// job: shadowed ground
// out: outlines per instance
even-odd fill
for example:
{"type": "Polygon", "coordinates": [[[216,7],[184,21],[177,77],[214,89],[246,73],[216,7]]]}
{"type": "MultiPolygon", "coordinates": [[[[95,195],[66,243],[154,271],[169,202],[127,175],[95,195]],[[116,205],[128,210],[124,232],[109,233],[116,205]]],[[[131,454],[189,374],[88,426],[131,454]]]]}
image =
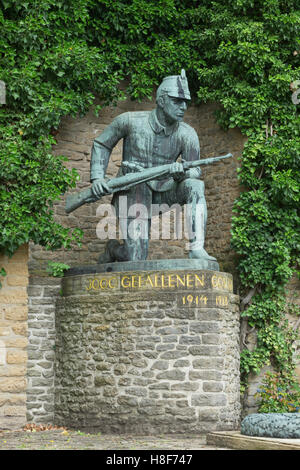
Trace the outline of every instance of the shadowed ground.
{"type": "Polygon", "coordinates": [[[95,434],[89,434],[78,431],[71,431],[61,428],[62,429],[39,431],[34,430],[6,431],[0,431],[0,450],[157,450],[220,450],[224,448],[206,444],[205,436],[190,437],[162,435],[154,436],[109,435],[95,434]]]}

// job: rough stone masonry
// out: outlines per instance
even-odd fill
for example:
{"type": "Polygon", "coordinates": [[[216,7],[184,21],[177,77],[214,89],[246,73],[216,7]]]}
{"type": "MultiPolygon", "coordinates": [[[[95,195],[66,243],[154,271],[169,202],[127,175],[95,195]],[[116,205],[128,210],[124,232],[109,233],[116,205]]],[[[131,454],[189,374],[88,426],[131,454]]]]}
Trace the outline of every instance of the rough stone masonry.
{"type": "Polygon", "coordinates": [[[135,434],[168,433],[206,433],[213,430],[237,429],[240,418],[239,381],[239,318],[238,297],[232,294],[232,278],[229,274],[210,271],[197,271],[189,272],[179,270],[175,272],[152,272],[144,273],[143,283],[138,282],[139,273],[123,273],[70,276],[63,279],[63,296],[57,300],[56,321],[57,340],[56,347],[55,417],[56,423],[88,430],[96,430],[107,433],[124,432],[135,434]],[[180,287],[176,287],[176,278],[180,279],[180,287]],[[131,279],[137,280],[135,284],[127,282],[131,279]],[[147,277],[153,280],[148,284],[147,277]]]}

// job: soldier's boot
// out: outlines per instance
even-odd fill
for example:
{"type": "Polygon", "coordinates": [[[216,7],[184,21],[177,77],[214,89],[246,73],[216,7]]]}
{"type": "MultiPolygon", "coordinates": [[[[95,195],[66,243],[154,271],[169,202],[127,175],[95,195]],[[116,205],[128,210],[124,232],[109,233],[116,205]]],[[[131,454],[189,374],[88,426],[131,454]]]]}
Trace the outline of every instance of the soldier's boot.
{"type": "Polygon", "coordinates": [[[120,243],[116,240],[109,240],[106,244],[105,251],[99,256],[98,260],[98,264],[103,264],[110,263],[116,261],[116,257],[117,251],[120,247],[120,243]]]}
{"type": "Polygon", "coordinates": [[[193,249],[189,251],[189,258],[194,259],[206,259],[216,261],[216,258],[213,257],[209,255],[208,254],[204,248],[201,248],[197,249],[193,249]]]}
{"type": "Polygon", "coordinates": [[[106,245],[104,253],[99,256],[98,260],[98,264],[102,264],[116,262],[135,261],[140,260],[144,260],[147,258],[148,250],[148,240],[139,239],[137,240],[133,240],[128,238],[123,244],[116,240],[109,240],[106,245]]]}

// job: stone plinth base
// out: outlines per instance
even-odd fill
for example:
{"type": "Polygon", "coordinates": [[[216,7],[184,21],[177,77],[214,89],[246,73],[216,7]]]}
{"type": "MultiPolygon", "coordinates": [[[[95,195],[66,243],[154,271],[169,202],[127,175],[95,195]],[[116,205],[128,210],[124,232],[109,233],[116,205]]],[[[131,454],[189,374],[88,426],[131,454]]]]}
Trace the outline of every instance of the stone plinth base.
{"type": "Polygon", "coordinates": [[[73,428],[100,431],[106,433],[123,432],[136,434],[167,433],[203,434],[211,431],[238,429],[240,416],[239,387],[239,326],[238,297],[232,294],[232,278],[230,274],[217,272],[192,270],[97,273],[66,276],[63,280],[63,297],[58,300],[56,312],[56,324],[57,334],[56,349],[55,422],[73,428]]]}

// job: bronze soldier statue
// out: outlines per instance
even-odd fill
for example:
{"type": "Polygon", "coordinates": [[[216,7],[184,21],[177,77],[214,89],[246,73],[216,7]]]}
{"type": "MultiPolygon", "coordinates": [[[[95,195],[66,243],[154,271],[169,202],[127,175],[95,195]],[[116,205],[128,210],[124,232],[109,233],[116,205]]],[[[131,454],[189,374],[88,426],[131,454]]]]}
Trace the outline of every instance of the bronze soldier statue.
{"type": "MultiPolygon", "coordinates": [[[[126,112],[116,117],[110,125],[94,140],[91,158],[91,176],[93,200],[97,200],[104,195],[111,192],[105,178],[106,171],[111,153],[116,144],[123,138],[123,149],[122,164],[118,176],[124,175],[133,168],[146,169],[166,164],[170,166],[169,174],[157,179],[145,182],[114,194],[112,203],[116,210],[117,217],[122,217],[119,201],[121,196],[127,195],[127,207],[139,203],[144,204],[148,210],[149,217],[147,221],[149,231],[151,222],[151,204],[168,204],[169,208],[173,204],[187,205],[191,208],[188,218],[188,225],[193,236],[190,240],[189,258],[216,260],[204,250],[204,243],[207,213],[204,191],[204,183],[201,179],[201,170],[199,166],[185,170],[183,162],[192,162],[200,159],[200,147],[198,137],[194,129],[183,121],[185,111],[191,98],[185,71],[183,69],[179,75],[165,77],[157,90],[156,99],[156,107],[153,111],[131,112],[126,112]],[[195,208],[201,206],[201,218],[195,208]],[[176,160],[181,156],[182,162],[176,160]]],[[[108,240],[105,252],[99,257],[99,263],[106,263],[118,261],[146,260],[148,253],[149,237],[132,238],[129,233],[123,234],[123,244],[116,240],[108,240]]],[[[123,230],[127,231],[128,225],[133,220],[128,217],[123,230]]]]}

